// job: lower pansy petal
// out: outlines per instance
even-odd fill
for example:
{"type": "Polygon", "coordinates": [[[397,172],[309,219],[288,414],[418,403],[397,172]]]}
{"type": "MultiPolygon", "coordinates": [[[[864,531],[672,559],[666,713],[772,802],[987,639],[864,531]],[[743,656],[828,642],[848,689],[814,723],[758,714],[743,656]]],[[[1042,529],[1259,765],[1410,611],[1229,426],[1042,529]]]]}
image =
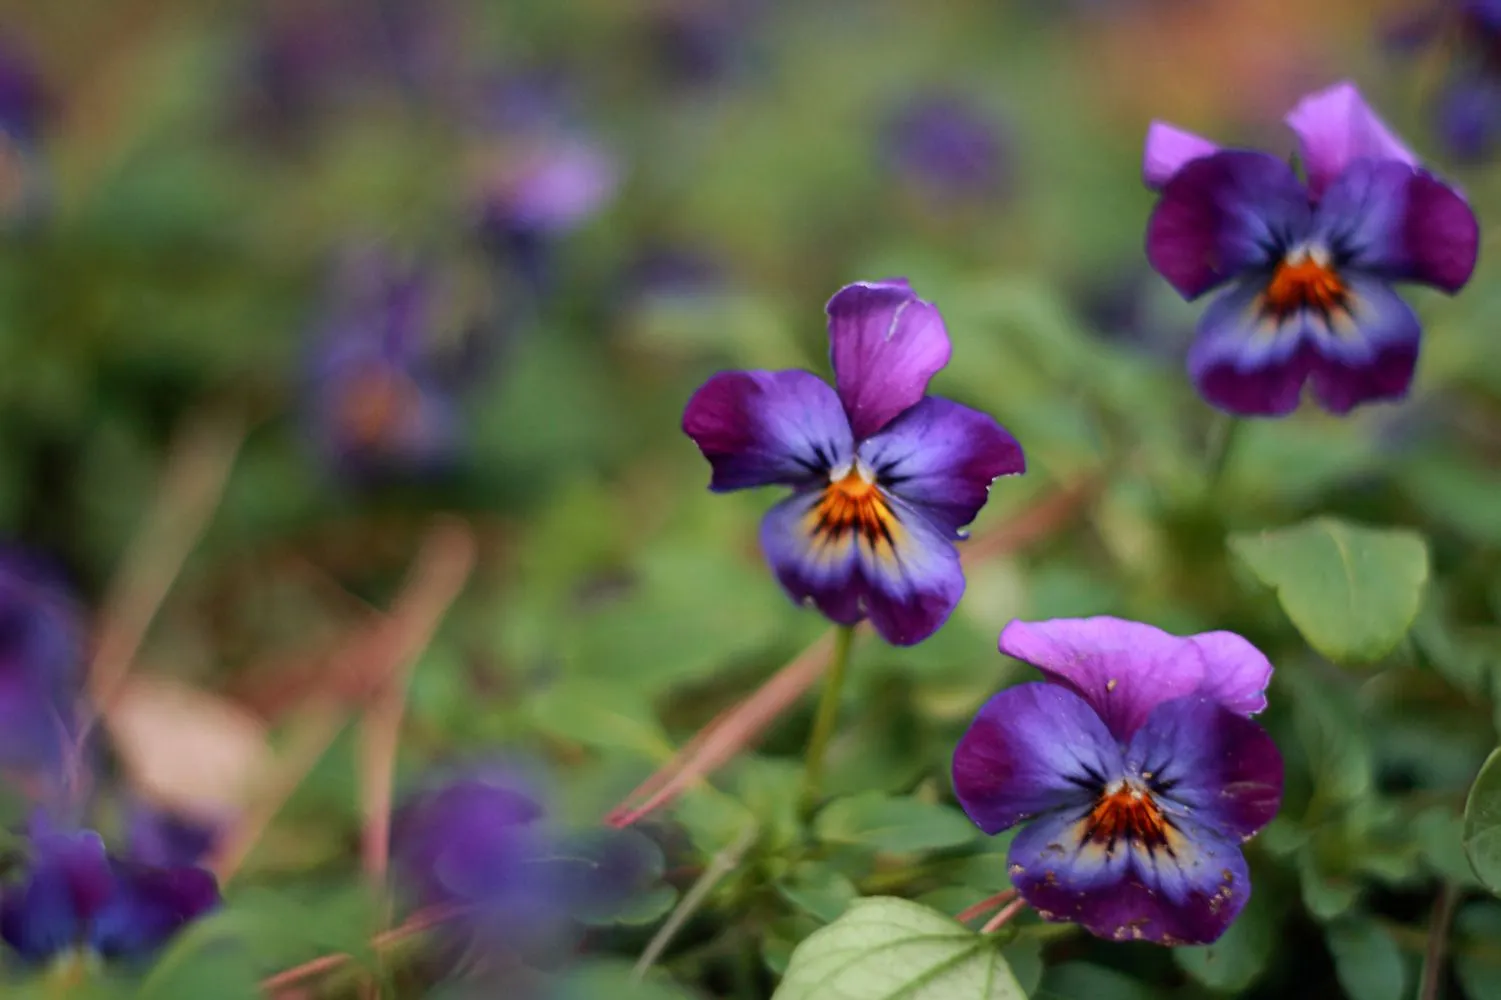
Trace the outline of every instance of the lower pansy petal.
{"type": "Polygon", "coordinates": [[[690,399],[683,416],[682,429],[696,443],[712,467],[711,490],[724,491],[774,484],[803,486],[823,475],[831,468],[849,460],[854,446],[848,421],[835,390],[813,374],[802,370],[721,372],[708,380],[690,399]]]}
{"type": "Polygon", "coordinates": [[[1038,622],[1011,621],[1000,634],[1000,651],[1039,668],[1051,680],[1067,687],[1086,700],[1118,740],[1127,741],[1158,704],[1196,692],[1205,678],[1205,664],[1201,651],[1192,639],[1174,636],[1152,626],[1106,616],[1081,619],[1060,619],[1038,622]]]}
{"type": "Polygon", "coordinates": [[[1270,248],[1278,246],[1287,233],[1305,232],[1310,215],[1307,191],[1287,163],[1265,153],[1229,150],[1187,161],[1167,182],[1147,226],[1146,250],[1150,265],[1186,298],[1193,299],[1245,271],[1269,263],[1270,248]]]}
{"type": "Polygon", "coordinates": [[[934,524],[948,532],[951,538],[960,538],[960,529],[971,522],[987,499],[991,482],[998,476],[1020,474],[1026,467],[1021,445],[992,416],[939,397],[926,397],[858,446],[858,455],[886,490],[922,510],[934,524]]]}
{"type": "Polygon", "coordinates": [[[958,554],[948,534],[930,521],[926,515],[897,498],[888,496],[885,500],[893,518],[886,537],[858,539],[857,550],[863,586],[863,602],[873,627],[888,643],[900,646],[913,645],[925,639],[945,623],[963,595],[965,580],[958,554]]]}
{"type": "Polygon", "coordinates": [[[90,926],[90,943],[97,952],[106,957],[140,956],[155,951],[185,925],[217,907],[220,897],[216,880],[208,870],[195,867],[160,868],[123,862],[116,865],[117,890],[90,926]]]}
{"type": "Polygon", "coordinates": [[[759,536],[763,552],[782,586],[797,603],[813,603],[826,617],[839,624],[852,625],[863,619],[856,539],[858,533],[850,531],[837,535],[815,533],[822,491],[802,491],[773,506],[763,518],[759,536]]]}
{"type": "Polygon", "coordinates": [[[1274,742],[1259,725],[1203,697],[1189,697],[1159,706],[1132,739],[1125,752],[1126,769],[1151,787],[1164,813],[1175,820],[1190,817],[1204,828],[1216,830],[1235,841],[1248,839],[1270,822],[1279,808],[1283,786],[1283,760],[1274,742]]]}
{"type": "Polygon", "coordinates": [[[1415,371],[1420,348],[1421,326],[1416,314],[1391,288],[1374,278],[1358,277],[1348,279],[1348,314],[1333,317],[1330,325],[1314,324],[1312,341],[1319,354],[1311,369],[1314,392],[1322,407],[1340,415],[1363,403],[1405,398],[1415,371]]]}
{"type": "Polygon", "coordinates": [[[1188,355],[1188,371],[1201,396],[1214,407],[1239,416],[1283,416],[1297,409],[1304,385],[1318,358],[1312,346],[1305,342],[1303,316],[1295,315],[1280,323],[1264,316],[1260,307],[1261,279],[1248,279],[1225,291],[1212,303],[1199,322],[1196,337],[1188,355]]]}
{"type": "Polygon", "coordinates": [[[956,797],[972,821],[991,836],[1040,814],[1061,810],[1077,810],[1090,803],[1092,788],[1116,779],[1124,772],[1119,746],[1090,705],[1078,695],[1057,685],[1033,682],[1006,689],[987,701],[955,748],[951,773],[956,797]]]}
{"type": "Polygon", "coordinates": [[[1047,920],[1077,923],[1099,937],[1114,940],[1145,940],[1167,945],[1209,944],[1218,939],[1238,915],[1250,895],[1250,874],[1238,844],[1185,818],[1171,830],[1167,845],[1150,849],[1122,840],[1112,845],[1089,839],[1084,819],[1062,812],[1030,824],[1015,838],[1008,856],[1014,883],[1022,897],[1047,920]]]}

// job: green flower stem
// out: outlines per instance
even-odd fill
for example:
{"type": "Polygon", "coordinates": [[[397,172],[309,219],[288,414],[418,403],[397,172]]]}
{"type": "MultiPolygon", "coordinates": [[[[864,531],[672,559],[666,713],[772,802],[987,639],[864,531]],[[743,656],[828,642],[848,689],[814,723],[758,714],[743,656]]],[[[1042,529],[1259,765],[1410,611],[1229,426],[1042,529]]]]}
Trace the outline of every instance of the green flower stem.
{"type": "Polygon", "coordinates": [[[802,811],[805,816],[810,815],[818,802],[824,758],[835,728],[845,680],[855,626],[839,626],[835,633],[835,645],[805,756],[805,765],[801,801],[802,811]]]}
{"type": "Polygon", "coordinates": [[[1212,429],[1206,464],[1207,481],[1206,494],[1212,498],[1218,493],[1241,427],[1244,423],[1242,419],[1226,414],[1221,414],[1212,429]]]}

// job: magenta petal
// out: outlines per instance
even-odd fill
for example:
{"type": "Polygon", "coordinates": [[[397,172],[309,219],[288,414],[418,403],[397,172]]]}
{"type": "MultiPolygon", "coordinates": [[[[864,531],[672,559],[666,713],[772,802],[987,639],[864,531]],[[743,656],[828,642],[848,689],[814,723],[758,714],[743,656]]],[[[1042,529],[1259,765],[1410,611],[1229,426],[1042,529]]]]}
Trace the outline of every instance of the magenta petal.
{"type": "Polygon", "coordinates": [[[1353,84],[1345,81],[1305,97],[1284,118],[1285,123],[1297,134],[1311,192],[1316,199],[1355,161],[1361,159],[1392,160],[1415,167],[1417,158],[1373,111],[1353,84]]]}
{"type": "Polygon", "coordinates": [[[1159,190],[1188,162],[1218,152],[1220,147],[1207,139],[1164,122],[1153,121],[1149,126],[1144,148],[1142,172],[1145,185],[1152,190],[1159,190]]]}
{"type": "Polygon", "coordinates": [[[1192,639],[1178,637],[1146,624],[1104,616],[1081,619],[1057,619],[1039,622],[1011,621],[1000,634],[1000,651],[1038,667],[1050,680],[1078,693],[1091,705],[1119,741],[1126,742],[1158,704],[1196,692],[1205,678],[1205,663],[1202,652],[1192,639]]]}
{"type": "Polygon", "coordinates": [[[1187,697],[1157,706],[1134,736],[1125,751],[1126,773],[1139,776],[1153,775],[1148,784],[1161,790],[1156,798],[1164,813],[1175,822],[1190,816],[1201,825],[1237,842],[1251,838],[1274,818],[1280,805],[1284,775],[1282,758],[1273,740],[1258,724],[1204,697],[1187,697]]]}
{"type": "Polygon", "coordinates": [[[1081,843],[1081,820],[1075,813],[1059,812],[1026,826],[1013,841],[1008,857],[1015,885],[1023,898],[1047,920],[1077,923],[1097,936],[1111,940],[1145,940],[1167,945],[1208,944],[1218,939],[1238,915],[1251,893],[1249,870],[1238,844],[1186,817],[1179,819],[1173,857],[1159,851],[1153,855],[1123,842],[1110,852],[1097,843],[1081,843]]]}
{"type": "Polygon", "coordinates": [[[1263,711],[1267,705],[1266,689],[1273,673],[1272,664],[1263,653],[1240,635],[1226,631],[1215,631],[1193,635],[1190,640],[1199,650],[1205,663],[1204,676],[1196,694],[1211,699],[1238,715],[1251,716],[1263,711]]]}
{"type": "Polygon", "coordinates": [[[923,398],[930,378],[948,363],[952,349],[937,307],[916,297],[905,279],[890,279],[885,281],[855,283],[840,290],[827,304],[831,359],[838,391],[857,441],[868,437],[923,398]]]}
{"type": "Polygon", "coordinates": [[[718,492],[774,484],[799,486],[821,478],[832,468],[849,460],[854,449],[849,427],[837,395],[827,384],[805,370],[721,372],[708,380],[691,398],[683,416],[682,429],[696,443],[713,468],[710,488],[718,492]]]}
{"type": "Polygon", "coordinates": [[[1290,234],[1306,232],[1311,216],[1306,190],[1287,163],[1264,153],[1229,150],[1189,161],[1167,182],[1147,225],[1146,251],[1150,264],[1187,299],[1191,300],[1249,269],[1269,266],[1274,249],[1290,234]]]}
{"type": "Polygon", "coordinates": [[[858,456],[888,491],[918,508],[953,538],[959,537],[960,529],[972,521],[986,501],[992,481],[999,476],[1018,474],[1025,470],[1025,460],[1019,443],[992,416],[939,397],[926,397],[858,446],[858,456]]]}
{"type": "Polygon", "coordinates": [[[1002,691],[987,701],[955,748],[952,767],[954,792],[968,816],[991,836],[1039,814],[1056,810],[1086,808],[1090,801],[1090,786],[1119,778],[1123,768],[1119,746],[1089,704],[1073,692],[1049,683],[1027,683],[1002,691]]]}

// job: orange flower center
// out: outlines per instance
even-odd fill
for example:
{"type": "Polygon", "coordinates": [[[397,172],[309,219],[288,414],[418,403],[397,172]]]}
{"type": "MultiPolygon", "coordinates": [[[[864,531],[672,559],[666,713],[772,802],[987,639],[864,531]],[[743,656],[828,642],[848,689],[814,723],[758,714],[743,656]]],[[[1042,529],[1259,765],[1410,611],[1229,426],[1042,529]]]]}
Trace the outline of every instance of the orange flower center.
{"type": "Polygon", "coordinates": [[[894,548],[897,521],[878,485],[859,466],[855,466],[839,479],[832,480],[809,515],[809,533],[813,538],[826,544],[841,541],[855,532],[874,548],[883,545],[894,548]]]}
{"type": "Polygon", "coordinates": [[[1105,847],[1107,853],[1112,852],[1120,840],[1139,844],[1150,850],[1161,848],[1173,853],[1169,841],[1170,824],[1148,790],[1126,781],[1118,781],[1105,788],[1081,826],[1080,843],[1091,842],[1105,847]]]}
{"type": "Polygon", "coordinates": [[[336,412],[337,423],[357,445],[364,447],[377,446],[388,440],[411,415],[419,404],[416,388],[402,374],[383,366],[369,368],[356,374],[343,386],[336,412]]]}
{"type": "Polygon", "coordinates": [[[1289,253],[1277,266],[1264,294],[1264,309],[1280,319],[1288,317],[1306,309],[1311,309],[1326,315],[1347,310],[1348,290],[1329,262],[1327,253],[1299,249],[1289,253]]]}

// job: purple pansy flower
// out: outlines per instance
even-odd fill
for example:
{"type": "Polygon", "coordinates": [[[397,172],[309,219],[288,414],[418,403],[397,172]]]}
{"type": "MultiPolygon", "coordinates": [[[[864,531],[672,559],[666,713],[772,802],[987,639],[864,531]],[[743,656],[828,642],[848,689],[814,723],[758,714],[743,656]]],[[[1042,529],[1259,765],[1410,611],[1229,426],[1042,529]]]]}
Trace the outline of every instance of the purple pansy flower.
{"type": "Polygon", "coordinates": [[[1228,285],[1202,316],[1187,364],[1200,394],[1215,407],[1243,416],[1281,416],[1297,408],[1306,381],[1323,408],[1342,415],[1361,403],[1402,398],[1407,393],[1417,361],[1422,328],[1416,315],[1390,286],[1411,281],[1454,293],[1467,283],[1475,266],[1479,239],[1478,222],[1463,196],[1427,171],[1364,102],[1354,85],[1343,83],[1304,98],[1284,120],[1298,136],[1306,181],[1286,162],[1263,152],[1218,148],[1200,137],[1156,123],[1147,136],[1143,173],[1148,185],[1162,192],[1148,225],[1145,250],[1153,267],[1187,300],[1228,285]]]}
{"type": "Polygon", "coordinates": [[[889,157],[899,177],[925,197],[935,200],[978,199],[1002,194],[1010,181],[1009,149],[999,126],[982,108],[958,94],[933,94],[906,103],[890,121],[885,136],[889,157]]]}
{"type": "Polygon", "coordinates": [[[422,269],[403,267],[380,251],[354,255],[336,283],[314,345],[307,387],[313,434],[320,451],[337,468],[356,479],[377,479],[434,472],[448,468],[459,452],[461,433],[456,387],[440,368],[435,278],[422,269]]]}
{"type": "Polygon", "coordinates": [[[100,836],[91,831],[64,832],[38,820],[31,834],[32,860],[24,882],[0,889],[0,936],[27,961],[41,962],[72,948],[83,947],[109,958],[141,957],[155,951],[184,926],[216,907],[220,900],[216,879],[208,870],[191,866],[160,867],[108,854],[100,836]]]}
{"type": "Polygon", "coordinates": [[[898,645],[917,644],[941,626],[958,603],[965,583],[954,543],[985,502],[993,478],[1024,472],[1024,456],[1017,441],[989,415],[925,393],[930,379],[950,358],[950,343],[938,309],[915,295],[904,278],[847,285],[827,303],[834,388],[808,371],[737,371],[717,373],[692,396],[682,426],[712,465],[711,490],[719,492],[769,485],[791,486],[796,492],[766,513],[760,535],[763,551],[786,591],[796,602],[810,601],[835,622],[848,626],[868,617],[885,640],[898,645]]]}
{"type": "Polygon", "coordinates": [[[954,752],[953,779],[957,797],[970,818],[989,835],[1022,825],[1009,850],[1009,868],[1020,895],[1046,919],[1075,922],[1103,938],[1148,940],[1164,944],[1204,944],[1220,938],[1250,897],[1249,873],[1240,845],[1264,827],[1279,809],[1283,780],[1282,758],[1268,735],[1247,717],[1262,710],[1272,667],[1262,654],[1240,636],[1221,631],[1180,638],[1141,623],[1098,617],[1030,623],[1013,620],[1000,635],[1000,651],[1038,667],[1047,681],[1025,683],[996,694],[981,709],[954,752]]]}

